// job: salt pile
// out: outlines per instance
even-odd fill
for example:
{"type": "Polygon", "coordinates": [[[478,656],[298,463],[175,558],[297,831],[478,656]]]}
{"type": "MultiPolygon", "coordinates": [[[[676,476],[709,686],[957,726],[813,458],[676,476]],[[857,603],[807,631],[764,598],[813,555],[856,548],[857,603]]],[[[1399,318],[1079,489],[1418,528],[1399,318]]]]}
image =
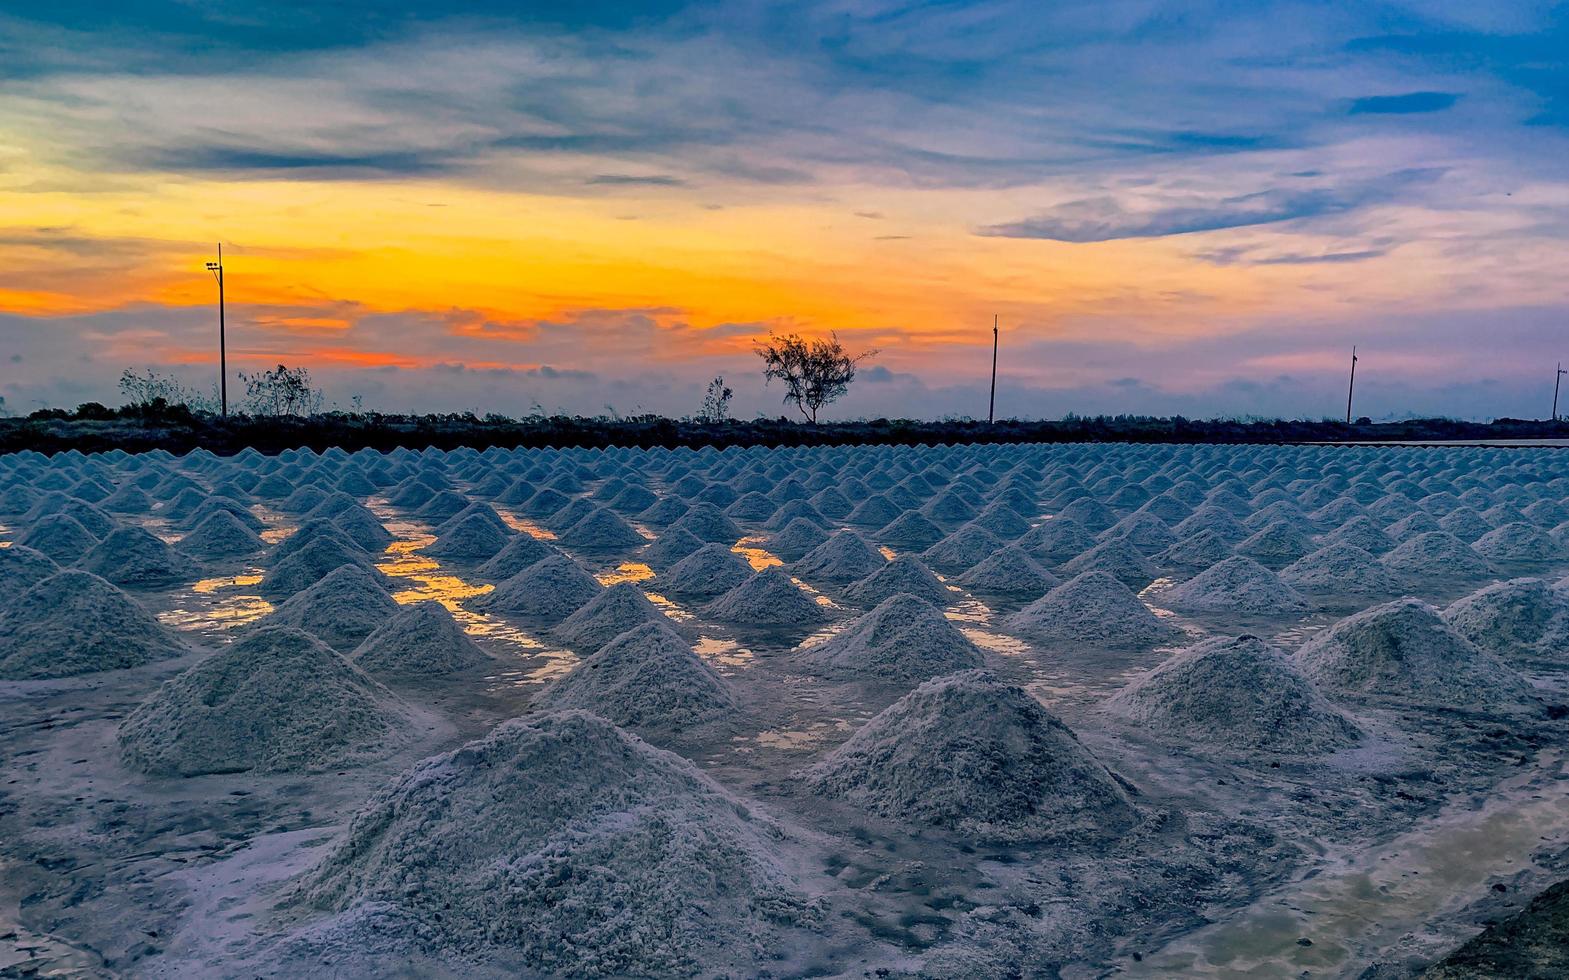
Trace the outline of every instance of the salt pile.
{"type": "Polygon", "coordinates": [[[383,587],[384,577],[353,564],[338,568],[304,590],[292,596],[259,622],[263,627],[292,627],[307,631],[337,650],[348,652],[399,611],[399,607],[383,587]]]}
{"type": "Polygon", "coordinates": [[[705,614],[722,622],[752,627],[796,628],[807,629],[827,621],[829,617],[827,610],[801,589],[779,567],[765,568],[704,607],[705,614]]]}
{"type": "Polygon", "coordinates": [[[1351,546],[1374,555],[1381,555],[1395,548],[1395,542],[1391,539],[1366,516],[1352,519],[1324,536],[1321,543],[1325,545],[1341,544],[1351,546]]]}
{"type": "Polygon", "coordinates": [[[1015,545],[1009,545],[961,575],[957,581],[967,588],[996,595],[1038,597],[1060,584],[1060,580],[1044,569],[1027,553],[1015,545]]]}
{"type": "Polygon", "coordinates": [[[1308,603],[1303,597],[1268,569],[1251,559],[1239,555],[1227,559],[1168,591],[1161,600],[1175,609],[1267,616],[1298,615],[1307,611],[1308,603]]]}
{"type": "Polygon", "coordinates": [[[76,561],[98,544],[98,538],[73,517],[63,514],[53,514],[38,521],[17,539],[17,543],[35,550],[62,564],[69,564],[76,561]]]}
{"type": "Polygon", "coordinates": [[[1155,562],[1164,567],[1198,569],[1207,568],[1232,556],[1233,552],[1231,546],[1213,530],[1203,530],[1178,541],[1154,558],[1155,562]]]}
{"type": "Polygon", "coordinates": [[[1453,629],[1479,647],[1509,659],[1544,660],[1559,664],[1569,660],[1569,592],[1539,579],[1523,578],[1490,585],[1452,603],[1443,610],[1443,618],[1453,629]]]}
{"type": "Polygon", "coordinates": [[[515,615],[549,624],[560,622],[587,603],[603,589],[600,583],[575,561],[561,553],[554,553],[499,584],[494,591],[477,597],[472,603],[475,608],[483,611],[515,615]]]}
{"type": "Polygon", "coordinates": [[[643,732],[676,732],[730,714],[737,703],[728,683],[693,651],[690,645],[665,622],[646,622],[616,636],[540,694],[534,707],[547,710],[583,709],[621,726],[643,732]]]}
{"type": "Polygon", "coordinates": [[[1475,551],[1486,559],[1498,562],[1518,562],[1535,563],[1557,561],[1565,559],[1565,551],[1551,538],[1533,525],[1521,521],[1506,524],[1485,534],[1472,545],[1475,551]]]}
{"type": "Polygon", "coordinates": [[[1006,627],[1027,639],[1043,642],[1079,642],[1111,646],[1144,647],[1172,641],[1180,632],[1163,622],[1124,585],[1109,573],[1096,571],[1084,573],[1055,588],[1005,621],[1006,627]]]}
{"type": "Polygon", "coordinates": [[[814,922],[821,913],[803,896],[779,855],[781,834],[774,824],[677,756],[655,748],[592,715],[574,710],[508,721],[480,740],[423,762],[371,801],[350,823],[346,836],[299,884],[295,899],[333,913],[362,908],[369,920],[388,906],[409,924],[405,935],[428,949],[468,957],[504,951],[513,970],[538,975],[603,976],[756,975],[785,940],[779,933],[814,922]]]}
{"type": "Polygon", "coordinates": [[[917,511],[907,511],[877,532],[875,536],[878,540],[892,546],[925,549],[935,544],[945,536],[941,528],[917,511]]]}
{"type": "Polygon", "coordinates": [[[663,591],[672,596],[701,598],[717,596],[747,582],[754,575],[750,563],[721,544],[707,544],[675,564],[665,573],[659,575],[658,580],[663,591]]]}
{"type": "Polygon", "coordinates": [[[800,661],[821,674],[873,681],[918,681],[983,665],[980,651],[934,606],[914,596],[902,594],[889,598],[826,641],[799,650],[800,661]]]}
{"type": "Polygon", "coordinates": [[[1022,537],[1016,544],[1037,555],[1049,564],[1061,564],[1093,548],[1096,542],[1089,532],[1079,524],[1060,517],[1041,524],[1022,537]]]}
{"type": "Polygon", "coordinates": [[[521,534],[511,537],[502,549],[477,569],[479,576],[494,581],[508,579],[546,558],[559,554],[557,550],[530,535],[521,534]]]}
{"type": "Polygon", "coordinates": [[[552,635],[569,646],[580,649],[595,650],[622,633],[649,623],[669,624],[670,620],[632,583],[622,582],[600,591],[582,607],[574,612],[552,630],[552,635]]]}
{"type": "Polygon", "coordinates": [[[886,563],[886,559],[854,531],[843,530],[836,533],[792,566],[792,571],[801,578],[838,582],[848,582],[863,578],[879,569],[886,563]]]}
{"type": "Polygon", "coordinates": [[[266,543],[252,530],[229,513],[220,511],[209,516],[176,544],[179,550],[198,559],[213,560],[248,557],[267,548],[266,543]]]}
{"type": "Polygon", "coordinates": [[[1021,689],[1002,683],[984,671],[968,671],[927,681],[874,718],[803,776],[816,793],[842,799],[888,818],[947,829],[966,837],[1013,842],[1109,837],[1123,833],[1138,823],[1138,815],[1125,789],[1064,724],[1021,689]]]}
{"type": "Polygon", "coordinates": [[[0,609],[0,679],[22,680],[54,678],[133,667],[190,653],[190,647],[122,591],[94,574],[69,569],[42,579],[0,609]]]}
{"type": "Polygon", "coordinates": [[[901,593],[912,595],[936,606],[943,607],[952,603],[956,597],[926,566],[913,556],[902,555],[882,565],[878,570],[845,590],[846,598],[864,605],[874,605],[901,593]]]}
{"type": "Polygon", "coordinates": [[[698,504],[693,506],[670,526],[684,530],[705,541],[729,545],[733,544],[743,536],[741,529],[718,509],[708,504],[698,504]]]}
{"type": "Polygon", "coordinates": [[[1530,698],[1531,685],[1490,653],[1484,652],[1447,625],[1434,608],[1416,599],[1402,599],[1359,612],[1312,638],[1293,655],[1292,660],[1307,677],[1322,689],[1350,695],[1377,697],[1469,711],[1489,712],[1530,698]]]}
{"type": "Polygon", "coordinates": [[[922,557],[934,567],[945,572],[957,573],[970,569],[1004,548],[1003,542],[988,530],[973,524],[966,524],[926,550],[922,557]]]}
{"type": "Polygon", "coordinates": [[[1279,573],[1280,580],[1290,587],[1307,592],[1344,594],[1360,596],[1393,594],[1400,590],[1400,582],[1397,576],[1371,554],[1347,543],[1333,543],[1325,546],[1288,566],[1279,573]]]}
{"type": "Polygon", "coordinates": [[[648,542],[635,528],[608,508],[600,507],[587,514],[562,533],[561,540],[564,545],[584,550],[624,550],[644,545],[648,542]]]}
{"type": "Polygon", "coordinates": [[[1332,751],[1356,743],[1362,736],[1356,725],[1327,701],[1281,655],[1255,636],[1247,635],[1234,638],[1215,637],[1182,651],[1130,684],[1106,702],[1107,710],[1144,728],[1203,747],[1299,754],[1332,751]]]}
{"type": "Polygon", "coordinates": [[[444,606],[434,601],[419,601],[406,606],[367,636],[353,651],[351,658],[356,666],[373,675],[414,676],[443,675],[489,664],[491,659],[468,636],[444,606]]]}
{"type": "Polygon", "coordinates": [[[115,529],[81,559],[79,567],[121,587],[154,588],[196,577],[196,567],[192,560],[149,532],[139,527],[123,527],[115,529]]]}
{"type": "Polygon", "coordinates": [[[829,537],[826,531],[816,524],[807,519],[798,517],[789,522],[783,529],[767,538],[768,549],[786,561],[797,561],[827,541],[829,537]]]}
{"type": "Polygon", "coordinates": [[[344,767],[376,758],[401,742],[411,719],[407,707],[381,685],[307,633],[293,629],[262,629],[206,658],[166,684],[127,717],[117,733],[123,759],[129,767],[156,776],[180,777],[249,771],[288,772],[344,767]]]}
{"type": "Polygon", "coordinates": [[[513,532],[500,530],[489,520],[477,513],[462,519],[456,524],[443,531],[434,542],[422,549],[423,553],[432,557],[459,563],[482,563],[494,557],[510,542],[513,532]]]}
{"type": "Polygon", "coordinates": [[[4,607],[8,599],[61,570],[59,565],[52,559],[40,552],[22,545],[12,545],[0,549],[0,596],[7,597],[0,600],[0,608],[4,607]]]}
{"type": "Polygon", "coordinates": [[[1131,588],[1141,589],[1151,583],[1157,576],[1157,570],[1140,552],[1124,539],[1112,538],[1098,545],[1064,565],[1061,572],[1071,577],[1089,572],[1103,572],[1111,575],[1131,588]]]}
{"type": "Polygon", "coordinates": [[[1446,532],[1439,531],[1419,534],[1406,540],[1392,551],[1382,557],[1381,561],[1390,570],[1413,577],[1430,578],[1468,577],[1488,574],[1491,570],[1490,563],[1472,548],[1446,532]]]}
{"type": "Polygon", "coordinates": [[[1267,525],[1235,546],[1235,553],[1254,560],[1268,567],[1278,569],[1303,557],[1314,549],[1308,539],[1295,527],[1283,521],[1276,521],[1267,525]]]}
{"type": "Polygon", "coordinates": [[[286,596],[296,594],[312,586],[339,568],[355,567],[374,578],[384,577],[370,562],[364,552],[343,538],[324,533],[284,556],[275,555],[279,560],[264,577],[259,587],[265,595],[286,596]]]}

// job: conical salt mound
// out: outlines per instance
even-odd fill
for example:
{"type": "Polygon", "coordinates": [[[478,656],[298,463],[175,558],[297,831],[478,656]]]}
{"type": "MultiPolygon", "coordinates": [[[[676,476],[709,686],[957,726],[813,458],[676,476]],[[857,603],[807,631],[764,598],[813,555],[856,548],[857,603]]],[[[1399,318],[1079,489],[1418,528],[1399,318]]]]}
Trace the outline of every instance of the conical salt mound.
{"type": "Polygon", "coordinates": [[[78,564],[80,568],[122,587],[151,588],[164,586],[196,577],[196,566],[191,559],[141,527],[120,527],[113,531],[83,557],[78,564]]]}
{"type": "Polygon", "coordinates": [[[1038,600],[1007,619],[1005,626],[1022,637],[1039,642],[1087,643],[1115,647],[1146,647],[1172,641],[1180,632],[1163,622],[1124,585],[1108,572],[1093,571],[1082,574],[1057,587],[1038,600]]]}
{"type": "Polygon", "coordinates": [[[824,529],[806,518],[795,518],[782,529],[767,539],[768,549],[774,554],[787,561],[797,561],[827,541],[829,536],[824,529]]]}
{"type": "Polygon", "coordinates": [[[560,622],[594,598],[602,589],[601,584],[579,564],[563,554],[554,553],[499,584],[494,591],[477,597],[473,602],[474,607],[483,611],[514,615],[549,624],[560,622]]]}
{"type": "Polygon", "coordinates": [[[662,622],[646,622],[618,635],[539,694],[534,707],[547,710],[583,709],[627,728],[642,732],[676,732],[732,713],[737,703],[728,683],[695,653],[678,633],[662,622]]]}
{"type": "Polygon", "coordinates": [[[1161,601],[1174,609],[1260,616],[1295,616],[1306,612],[1309,606],[1303,597],[1268,569],[1249,558],[1238,555],[1227,559],[1168,591],[1161,601]]]}
{"type": "Polygon", "coordinates": [[[1437,531],[1420,534],[1409,538],[1380,560],[1391,570],[1404,575],[1426,579],[1437,578],[1470,577],[1489,574],[1491,565],[1477,551],[1446,532],[1437,531]]]}
{"type": "Polygon", "coordinates": [[[17,539],[17,543],[42,553],[59,563],[68,564],[76,561],[98,544],[99,539],[76,519],[66,514],[53,514],[39,520],[17,539]]]}
{"type": "Polygon", "coordinates": [[[1232,556],[1232,547],[1215,532],[1206,529],[1178,541],[1156,556],[1153,562],[1163,567],[1195,569],[1207,568],[1232,556]]]}
{"type": "Polygon", "coordinates": [[[258,588],[263,594],[280,597],[296,595],[310,588],[335,571],[344,568],[357,568],[372,578],[384,582],[386,577],[371,564],[364,554],[341,539],[323,534],[280,560],[264,577],[258,588]]]}
{"type": "Polygon", "coordinates": [[[434,601],[420,601],[407,606],[368,635],[354,650],[350,657],[356,666],[374,676],[425,676],[450,674],[489,664],[491,659],[468,636],[446,608],[434,601]]]}
{"type": "Polygon", "coordinates": [[[612,639],[636,627],[651,623],[670,624],[670,620],[632,583],[622,582],[602,590],[553,629],[551,634],[569,646],[583,650],[596,650],[612,639]]]}
{"type": "Polygon", "coordinates": [[[1297,527],[1284,521],[1274,521],[1235,546],[1235,554],[1252,559],[1268,567],[1278,569],[1304,556],[1313,550],[1313,546],[1297,527]]]}
{"type": "Polygon", "coordinates": [[[1246,635],[1237,638],[1215,637],[1180,652],[1109,699],[1106,709],[1146,729],[1202,747],[1298,754],[1332,751],[1353,744],[1362,738],[1359,728],[1325,699],[1281,655],[1255,636],[1246,635]]]}
{"type": "Polygon", "coordinates": [[[828,640],[800,650],[800,660],[814,670],[827,675],[882,682],[918,681],[983,665],[981,653],[936,607],[914,596],[901,594],[887,599],[828,640]]]}
{"type": "Polygon", "coordinates": [[[801,775],[816,793],[844,800],[888,818],[950,830],[967,837],[1012,842],[1111,837],[1131,829],[1139,819],[1125,789],[1063,723],[1021,689],[1002,683],[984,671],[966,671],[926,682],[869,721],[845,743],[801,775]]]}
{"type": "Polygon", "coordinates": [[[1505,563],[1515,562],[1536,563],[1559,561],[1566,557],[1565,551],[1558,543],[1537,527],[1523,522],[1513,522],[1486,533],[1473,544],[1472,548],[1485,559],[1505,563]]]}
{"type": "Polygon", "coordinates": [[[556,549],[529,534],[521,534],[511,537],[502,549],[477,569],[479,576],[494,582],[509,579],[540,561],[561,553],[556,549]]]}
{"type": "MultiPolygon", "coordinates": [[[[350,822],[346,835],[299,884],[294,901],[339,913],[363,908],[367,922],[390,911],[413,926],[406,934],[433,953],[478,959],[488,953],[503,954],[509,972],[541,976],[749,976],[769,969],[768,953],[816,936],[782,934],[816,921],[821,912],[804,898],[780,854],[782,835],[772,822],[716,784],[685,759],[658,749],[587,712],[567,711],[515,719],[461,748],[426,760],[377,796],[350,822]]],[[[362,941],[375,942],[369,924],[362,941]]]]}
{"type": "Polygon", "coordinates": [[[720,595],[747,582],[754,575],[751,565],[724,545],[708,543],[657,576],[657,582],[662,592],[672,596],[702,598],[720,595]]]}
{"type": "Polygon", "coordinates": [[[1291,587],[1305,592],[1363,596],[1370,595],[1391,595],[1400,591],[1400,582],[1397,576],[1371,554],[1347,543],[1332,543],[1287,566],[1279,574],[1281,581],[1291,587]]]}
{"type": "Polygon", "coordinates": [[[1321,543],[1325,545],[1340,544],[1353,546],[1376,556],[1386,553],[1395,547],[1395,542],[1387,535],[1367,516],[1358,516],[1323,536],[1321,543]]]}
{"type": "Polygon", "coordinates": [[[843,530],[836,533],[792,566],[792,572],[803,579],[837,582],[848,582],[866,577],[886,564],[886,559],[854,531],[843,530]]]}
{"type": "Polygon", "coordinates": [[[1522,578],[1490,585],[1450,604],[1442,614],[1448,624],[1473,643],[1504,658],[1561,664],[1569,661],[1569,592],[1538,579],[1522,578]]]}
{"type": "Polygon", "coordinates": [[[1113,576],[1131,588],[1141,589],[1150,584],[1158,574],[1156,568],[1128,541],[1118,538],[1111,538],[1066,563],[1061,570],[1063,574],[1073,576],[1093,571],[1104,572],[1113,576]]]}
{"type": "Polygon", "coordinates": [[[1071,520],[1059,517],[1042,523],[1023,536],[1016,544],[1039,557],[1048,564],[1058,564],[1070,560],[1094,547],[1097,542],[1084,527],[1071,520]]]}
{"type": "Polygon", "coordinates": [[[56,678],[138,666],[191,653],[191,649],[182,638],[167,629],[125,593],[98,576],[78,570],[67,570],[40,580],[0,609],[0,679],[21,680],[56,678]]]}
{"type": "Polygon", "coordinates": [[[125,719],[117,734],[125,764],[150,775],[178,777],[250,771],[285,772],[338,768],[374,759],[404,741],[411,719],[408,707],[374,680],[312,636],[300,630],[272,628],[259,630],[205,659],[167,683],[125,719]]]}
{"type": "Polygon", "coordinates": [[[381,553],[395,539],[375,515],[365,507],[357,505],[337,513],[331,518],[331,522],[342,531],[344,535],[370,553],[381,553]]]}
{"type": "Polygon", "coordinates": [[[349,564],[336,569],[311,586],[288,599],[260,621],[263,627],[291,627],[307,631],[337,650],[348,652],[399,611],[399,606],[386,591],[380,573],[369,571],[357,565],[349,564]]]}
{"type": "Polygon", "coordinates": [[[829,616],[825,608],[797,586],[778,566],[763,569],[703,608],[706,615],[722,622],[754,627],[797,628],[804,630],[828,621],[829,616]]]}
{"type": "Polygon", "coordinates": [[[667,529],[651,543],[638,552],[637,559],[653,568],[666,569],[704,547],[704,542],[687,532],[678,529],[673,531],[667,529]]]}
{"type": "Polygon", "coordinates": [[[440,534],[434,542],[422,549],[422,553],[436,558],[459,563],[482,563],[496,556],[509,541],[512,535],[496,528],[493,523],[476,513],[463,519],[440,534]]]}
{"type": "Polygon", "coordinates": [[[197,528],[182,538],[177,544],[179,550],[198,559],[207,560],[219,560],[248,557],[265,549],[267,545],[257,534],[228,512],[218,512],[208,516],[197,528]]]}
{"type": "Polygon", "coordinates": [[[876,539],[891,546],[923,550],[930,547],[943,539],[946,535],[941,528],[918,511],[907,511],[874,534],[876,539]]]}
{"type": "Polygon", "coordinates": [[[1485,712],[1515,705],[1531,697],[1532,686],[1493,655],[1483,651],[1448,626],[1434,608],[1416,599],[1402,599],[1366,610],[1341,621],[1308,641],[1291,658],[1304,675],[1324,690],[1350,695],[1382,698],[1471,711],[1485,712]]]}
{"type": "Polygon", "coordinates": [[[851,601],[864,605],[875,605],[898,594],[912,595],[940,608],[952,604],[958,597],[951,591],[916,557],[901,554],[893,560],[885,563],[874,573],[846,588],[845,594],[851,601]]]}
{"type": "Polygon", "coordinates": [[[957,581],[966,588],[993,595],[1017,597],[1038,597],[1060,584],[1060,580],[1044,569],[1027,552],[1015,545],[1009,545],[960,576],[957,581]]]}
{"type": "Polygon", "coordinates": [[[632,525],[608,508],[601,507],[594,510],[576,522],[561,534],[561,541],[565,546],[585,550],[624,550],[643,546],[648,541],[632,525]]]}
{"type": "Polygon", "coordinates": [[[1004,545],[994,534],[975,524],[966,524],[923,552],[923,558],[934,567],[949,573],[960,573],[979,564],[1002,549],[1004,545]]]}
{"type": "Polygon", "coordinates": [[[315,519],[302,524],[276,547],[272,556],[273,561],[280,563],[308,545],[320,540],[330,541],[339,553],[369,561],[371,553],[349,537],[341,528],[326,519],[315,519]]]}
{"type": "Polygon", "coordinates": [[[1,609],[9,599],[59,571],[60,567],[53,559],[33,549],[20,545],[11,545],[0,549],[0,596],[7,597],[0,600],[1,609]]]}

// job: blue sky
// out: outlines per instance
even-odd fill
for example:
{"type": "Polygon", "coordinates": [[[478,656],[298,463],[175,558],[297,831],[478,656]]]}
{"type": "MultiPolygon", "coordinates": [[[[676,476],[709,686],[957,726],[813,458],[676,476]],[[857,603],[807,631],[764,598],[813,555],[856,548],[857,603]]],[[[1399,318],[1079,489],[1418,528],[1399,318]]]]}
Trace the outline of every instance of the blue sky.
{"type": "Polygon", "coordinates": [[[1004,316],[1003,408],[1014,415],[1109,411],[1335,415],[1350,344],[1363,349],[1369,414],[1542,415],[1565,338],[1569,166],[1569,21],[1559,3],[1039,3],[564,4],[305,2],[19,2],[0,11],[0,347],[0,393],[13,409],[114,398],[113,380],[130,361],[202,381],[210,376],[210,290],[196,273],[216,239],[232,255],[237,362],[309,364],[334,398],[400,409],[692,411],[709,376],[726,374],[743,413],[777,410],[748,348],[769,329],[827,333],[884,352],[839,415],[973,414],[982,411],[992,312],[1004,316]]]}

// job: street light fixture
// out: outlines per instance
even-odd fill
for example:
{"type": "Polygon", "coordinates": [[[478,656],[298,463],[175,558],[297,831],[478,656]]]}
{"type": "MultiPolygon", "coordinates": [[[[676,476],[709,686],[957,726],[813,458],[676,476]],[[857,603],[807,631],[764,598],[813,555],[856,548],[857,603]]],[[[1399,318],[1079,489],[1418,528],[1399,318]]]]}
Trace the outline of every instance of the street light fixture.
{"type": "Polygon", "coordinates": [[[220,394],[222,416],[227,416],[227,386],[224,285],[224,271],[222,261],[222,248],[221,241],[218,245],[218,261],[206,263],[206,269],[214,274],[218,287],[219,301],[220,350],[220,394]]]}

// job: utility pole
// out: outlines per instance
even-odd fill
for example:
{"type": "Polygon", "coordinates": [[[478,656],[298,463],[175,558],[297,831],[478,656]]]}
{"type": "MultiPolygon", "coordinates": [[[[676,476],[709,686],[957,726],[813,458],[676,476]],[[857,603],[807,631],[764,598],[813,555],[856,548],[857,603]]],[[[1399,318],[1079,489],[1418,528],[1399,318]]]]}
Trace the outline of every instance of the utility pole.
{"type": "Polygon", "coordinates": [[[1346,414],[1346,423],[1351,425],[1352,415],[1352,401],[1354,390],[1355,371],[1358,358],[1356,353],[1357,347],[1354,345],[1351,358],[1351,362],[1350,381],[1348,387],[1348,394],[1346,414]]]}
{"type": "Polygon", "coordinates": [[[994,313],[994,324],[993,328],[994,346],[991,382],[991,389],[988,419],[989,424],[994,423],[996,378],[998,347],[998,316],[994,313]]]}
{"type": "Polygon", "coordinates": [[[217,246],[217,262],[207,262],[206,268],[214,274],[218,286],[219,302],[220,346],[220,394],[222,416],[227,416],[227,383],[225,321],[224,272],[222,261],[222,247],[220,241],[217,246]]]}
{"type": "Polygon", "coordinates": [[[1562,368],[1560,361],[1556,369],[1554,394],[1553,401],[1552,421],[1556,423],[1559,419],[1557,408],[1559,393],[1559,389],[1562,377],[1569,372],[1562,368]]]}

